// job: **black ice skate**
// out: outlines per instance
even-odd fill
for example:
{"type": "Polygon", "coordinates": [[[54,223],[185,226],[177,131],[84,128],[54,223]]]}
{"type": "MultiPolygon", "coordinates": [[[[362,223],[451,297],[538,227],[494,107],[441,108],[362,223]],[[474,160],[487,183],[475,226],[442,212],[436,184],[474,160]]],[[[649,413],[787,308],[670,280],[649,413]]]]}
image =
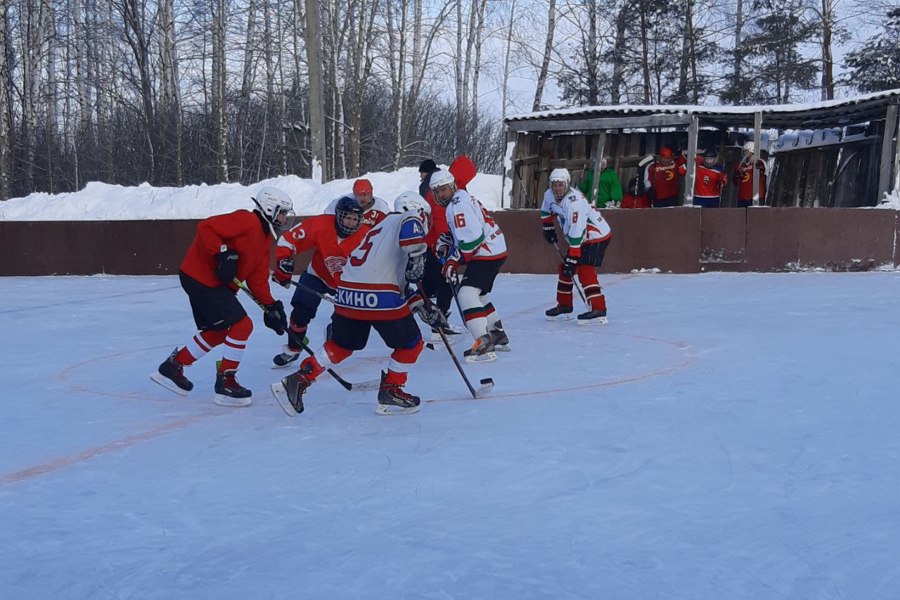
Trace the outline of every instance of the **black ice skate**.
{"type": "Polygon", "coordinates": [[[291,417],[304,412],[303,395],[312,382],[308,377],[312,370],[312,365],[304,365],[296,372],[284,378],[278,383],[272,384],[271,389],[276,399],[284,412],[291,417]]]}
{"type": "Polygon", "coordinates": [[[508,337],[499,320],[495,325],[493,329],[489,331],[494,347],[495,351],[510,352],[508,337]]]}
{"type": "Polygon", "coordinates": [[[294,350],[288,345],[283,345],[283,352],[277,355],[273,359],[273,368],[283,368],[288,366],[299,359],[299,350],[294,350]]]}
{"type": "Polygon", "coordinates": [[[497,359],[494,345],[491,334],[489,333],[476,339],[472,347],[464,352],[465,361],[472,363],[491,362],[497,359]]]}
{"type": "Polygon", "coordinates": [[[185,396],[193,387],[193,383],[184,376],[183,370],[184,366],[176,360],[176,356],[179,350],[177,347],[162,364],[158,367],[158,372],[151,374],[151,379],[163,387],[180,395],[185,396]]]}
{"type": "Polygon", "coordinates": [[[569,306],[558,305],[545,311],[545,315],[548,320],[568,320],[572,318],[573,308],[569,306]]]}
{"type": "Polygon", "coordinates": [[[381,378],[381,382],[378,395],[378,406],[376,410],[376,414],[385,415],[410,414],[418,412],[420,403],[420,398],[405,392],[401,386],[397,384],[391,384],[386,382],[386,373],[382,371],[381,378]]]}
{"type": "Polygon", "coordinates": [[[242,407],[249,406],[252,402],[252,392],[248,389],[243,387],[236,379],[236,371],[217,371],[215,386],[216,397],[214,401],[217,405],[231,407],[242,407]]]}
{"type": "Polygon", "coordinates": [[[606,310],[596,309],[598,310],[593,310],[582,313],[577,316],[577,321],[578,325],[593,325],[595,324],[600,325],[607,324],[608,320],[606,314],[606,310]]]}

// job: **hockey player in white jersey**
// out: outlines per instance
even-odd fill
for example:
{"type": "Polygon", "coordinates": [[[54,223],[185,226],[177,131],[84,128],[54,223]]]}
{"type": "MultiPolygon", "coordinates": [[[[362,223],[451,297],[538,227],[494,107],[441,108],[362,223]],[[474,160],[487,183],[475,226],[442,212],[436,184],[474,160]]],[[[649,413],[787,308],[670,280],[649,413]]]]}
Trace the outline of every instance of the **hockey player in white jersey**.
{"type": "Polygon", "coordinates": [[[433,305],[425,306],[422,297],[409,286],[421,280],[424,270],[426,244],[424,238],[430,219],[430,209],[427,202],[414,192],[406,192],[395,200],[395,209],[402,212],[389,214],[366,234],[358,246],[350,253],[337,289],[336,303],[331,325],[331,336],[321,349],[303,361],[298,371],[281,380],[279,389],[273,385],[273,392],[285,411],[303,412],[303,395],[312,382],[328,368],[348,358],[352,353],[365,347],[373,327],[392,351],[387,373],[383,371],[378,397],[378,414],[409,413],[419,411],[420,398],[404,391],[409,368],[415,363],[424,346],[419,327],[411,313],[415,310],[425,322],[434,327],[446,325],[443,313],[433,305]]]}
{"type": "Polygon", "coordinates": [[[582,286],[586,299],[590,306],[588,311],[578,315],[578,325],[607,323],[606,301],[599,284],[596,269],[600,267],[612,234],[611,229],[598,210],[591,206],[581,192],[571,187],[571,178],[567,169],[559,168],[550,172],[550,188],[545,192],[540,212],[545,240],[549,243],[556,245],[557,241],[554,217],[558,222],[569,246],[568,252],[559,268],[557,288],[557,305],[544,313],[549,320],[570,319],[573,312],[573,282],[576,274],[582,286]]]}
{"type": "Polygon", "coordinates": [[[439,170],[432,173],[430,184],[436,202],[445,208],[450,233],[438,244],[438,252],[445,260],[443,271],[445,277],[455,286],[457,277],[456,270],[461,262],[465,262],[466,269],[457,294],[466,325],[475,339],[473,346],[464,352],[467,362],[488,362],[496,359],[496,350],[508,350],[509,341],[499,316],[490,299],[490,295],[495,279],[507,256],[507,249],[503,233],[481,204],[465,190],[457,188],[455,177],[449,171],[439,170]]]}

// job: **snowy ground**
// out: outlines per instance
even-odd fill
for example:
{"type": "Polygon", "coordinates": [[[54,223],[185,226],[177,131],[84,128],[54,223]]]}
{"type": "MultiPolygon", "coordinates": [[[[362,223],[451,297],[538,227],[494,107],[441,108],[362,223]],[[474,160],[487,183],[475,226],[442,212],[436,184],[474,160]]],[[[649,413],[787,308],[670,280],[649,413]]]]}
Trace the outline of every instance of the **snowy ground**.
{"type": "MultiPolygon", "coordinates": [[[[0,599],[397,599],[883,599],[900,597],[900,408],[899,397],[900,272],[849,274],[787,274],[625,275],[605,277],[611,322],[606,328],[546,322],[541,311],[552,303],[555,280],[547,276],[500,276],[494,296],[515,349],[492,364],[466,366],[472,380],[492,376],[498,385],[489,399],[472,401],[444,349],[423,353],[407,387],[428,399],[418,415],[376,417],[374,393],[346,392],[324,376],[308,393],[306,413],[290,420],[267,393],[268,384],[286,373],[268,368],[281,340],[258,323],[239,378],[256,393],[249,409],[225,409],[212,404],[213,356],[187,370],[197,388],[185,399],[152,384],[147,376],[175,345],[192,334],[188,304],[174,277],[2,278],[3,388],[0,404],[0,599]]],[[[386,363],[387,352],[375,336],[368,349],[337,368],[350,381],[369,379],[386,363]]],[[[320,314],[313,331],[321,331],[328,315],[320,314]]]]}

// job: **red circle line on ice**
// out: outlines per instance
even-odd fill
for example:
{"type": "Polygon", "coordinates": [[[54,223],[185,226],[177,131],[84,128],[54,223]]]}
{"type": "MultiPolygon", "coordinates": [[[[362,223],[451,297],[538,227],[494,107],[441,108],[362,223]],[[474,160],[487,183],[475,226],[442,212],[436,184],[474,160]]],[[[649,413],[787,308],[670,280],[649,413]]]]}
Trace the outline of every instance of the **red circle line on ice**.
{"type": "MultiPolygon", "coordinates": [[[[212,417],[238,413],[239,411],[217,407],[188,417],[163,423],[144,431],[49,460],[43,463],[15,471],[0,474],[0,486],[25,481],[107,454],[114,452],[192,425],[212,417]]],[[[533,396],[552,393],[562,393],[609,387],[642,381],[675,373],[688,367],[693,363],[695,356],[688,344],[644,336],[606,332],[603,335],[632,338],[671,346],[685,353],[681,361],[676,364],[650,371],[599,382],[575,386],[536,390],[525,392],[519,391],[506,394],[494,393],[477,401],[481,401],[533,396]]],[[[163,347],[156,346],[131,351],[127,353],[117,353],[85,360],[66,367],[55,376],[58,381],[67,382],[73,371],[95,362],[106,361],[127,354],[158,350],[163,347]]],[[[129,399],[154,400],[158,398],[137,393],[126,393],[97,390],[68,382],[73,388],[81,392],[103,396],[129,399]]],[[[473,401],[470,396],[458,396],[452,398],[425,400],[426,403],[473,401]]]]}

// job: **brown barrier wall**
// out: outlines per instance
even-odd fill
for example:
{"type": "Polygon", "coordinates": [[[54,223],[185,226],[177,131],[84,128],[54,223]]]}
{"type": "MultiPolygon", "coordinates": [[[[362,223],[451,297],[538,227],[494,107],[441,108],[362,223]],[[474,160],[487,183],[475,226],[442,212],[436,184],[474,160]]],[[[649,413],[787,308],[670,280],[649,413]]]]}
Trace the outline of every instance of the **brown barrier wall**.
{"type": "MultiPolygon", "coordinates": [[[[896,211],[867,209],[812,209],[780,208],[720,209],[675,208],[671,209],[611,210],[603,211],[614,232],[602,270],[608,273],[657,268],[664,272],[693,273],[704,271],[781,271],[813,267],[837,270],[862,270],[887,264],[900,265],[900,220],[896,211]]],[[[0,275],[174,274],[192,238],[197,221],[162,221],[0,222],[0,275]]],[[[503,271],[515,273],[555,273],[560,260],[554,249],[543,241],[538,211],[531,210],[498,211],[494,216],[507,238],[509,257],[503,271]]]]}

